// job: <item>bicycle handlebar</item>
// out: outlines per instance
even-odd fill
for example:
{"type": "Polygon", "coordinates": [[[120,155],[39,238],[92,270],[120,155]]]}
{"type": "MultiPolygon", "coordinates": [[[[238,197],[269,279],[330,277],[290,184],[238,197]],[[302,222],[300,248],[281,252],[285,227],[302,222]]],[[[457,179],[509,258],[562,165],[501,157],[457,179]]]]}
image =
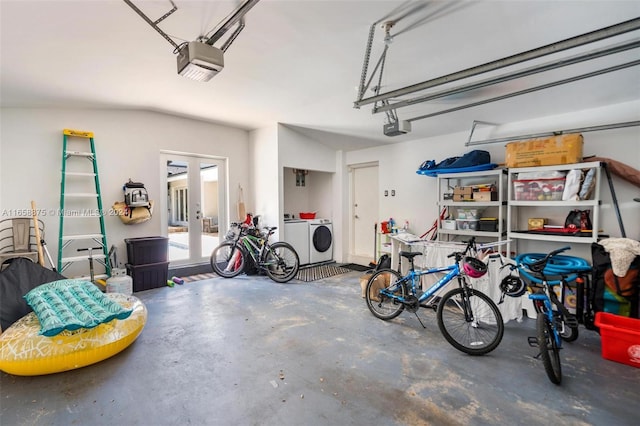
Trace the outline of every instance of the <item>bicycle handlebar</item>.
{"type": "Polygon", "coordinates": [[[569,246],[565,246],[565,247],[555,250],[549,253],[546,257],[547,258],[549,258],[554,256],[558,254],[571,249],[571,247],[569,246]]]}
{"type": "Polygon", "coordinates": [[[464,251],[458,252],[454,252],[448,255],[447,258],[455,257],[460,256],[460,257],[465,255],[469,253],[471,249],[475,247],[475,236],[465,243],[467,243],[466,249],[465,247],[464,251]]]}
{"type": "Polygon", "coordinates": [[[554,257],[560,253],[570,249],[571,247],[567,246],[550,252],[541,259],[527,265],[530,270],[536,273],[542,273],[548,262],[550,258],[554,257]]]}

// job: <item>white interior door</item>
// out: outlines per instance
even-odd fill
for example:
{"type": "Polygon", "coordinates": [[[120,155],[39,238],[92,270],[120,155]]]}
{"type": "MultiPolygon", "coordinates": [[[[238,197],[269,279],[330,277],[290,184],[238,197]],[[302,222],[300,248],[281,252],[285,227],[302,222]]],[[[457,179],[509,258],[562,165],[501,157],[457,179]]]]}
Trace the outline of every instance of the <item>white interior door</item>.
{"type": "Polygon", "coordinates": [[[375,260],[375,236],[374,227],[378,220],[378,164],[369,164],[358,167],[354,165],[351,169],[351,183],[352,193],[351,198],[352,202],[351,207],[351,240],[350,261],[359,264],[366,265],[375,260]]]}
{"type": "Polygon", "coordinates": [[[163,213],[162,218],[169,240],[169,260],[172,266],[181,266],[199,264],[207,262],[211,252],[219,243],[220,234],[227,229],[222,225],[227,223],[226,212],[228,212],[226,190],[226,163],[223,159],[168,153],[162,155],[163,171],[163,186],[167,191],[161,207],[163,213]]]}

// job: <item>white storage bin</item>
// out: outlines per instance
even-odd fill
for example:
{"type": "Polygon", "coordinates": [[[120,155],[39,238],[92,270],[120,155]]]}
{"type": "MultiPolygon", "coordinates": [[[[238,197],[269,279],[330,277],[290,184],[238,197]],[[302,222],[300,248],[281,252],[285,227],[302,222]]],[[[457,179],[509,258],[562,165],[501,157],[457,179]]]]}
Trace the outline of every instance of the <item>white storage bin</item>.
{"type": "Polygon", "coordinates": [[[456,230],[457,228],[456,220],[443,220],[441,223],[441,225],[442,229],[451,230],[456,230]]]}

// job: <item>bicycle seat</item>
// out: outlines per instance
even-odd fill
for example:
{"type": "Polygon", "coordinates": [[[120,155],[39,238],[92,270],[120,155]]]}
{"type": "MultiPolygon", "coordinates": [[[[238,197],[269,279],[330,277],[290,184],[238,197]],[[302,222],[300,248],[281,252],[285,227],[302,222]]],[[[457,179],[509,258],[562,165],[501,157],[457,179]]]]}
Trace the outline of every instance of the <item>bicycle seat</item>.
{"type": "Polygon", "coordinates": [[[543,258],[543,259],[537,261],[527,265],[527,266],[531,271],[535,273],[542,273],[547,264],[548,260],[547,258],[543,258]]]}
{"type": "Polygon", "coordinates": [[[269,232],[273,231],[277,229],[277,227],[265,227],[264,229],[268,230],[266,231],[269,232]]]}
{"type": "Polygon", "coordinates": [[[399,252],[400,256],[404,257],[410,260],[417,256],[422,255],[422,253],[418,252],[413,252],[401,251],[399,252]]]}

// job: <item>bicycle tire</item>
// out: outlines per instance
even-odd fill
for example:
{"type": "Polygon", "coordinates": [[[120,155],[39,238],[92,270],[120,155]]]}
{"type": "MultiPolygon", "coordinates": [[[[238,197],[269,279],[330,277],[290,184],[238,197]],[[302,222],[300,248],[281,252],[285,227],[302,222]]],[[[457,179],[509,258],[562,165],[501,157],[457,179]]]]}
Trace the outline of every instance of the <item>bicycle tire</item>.
{"type": "Polygon", "coordinates": [[[498,308],[488,296],[476,289],[455,288],[445,294],[438,304],[437,315],[438,326],[445,339],[455,348],[470,355],[484,355],[494,350],[501,342],[504,332],[504,325],[502,317],[498,308]],[[467,321],[465,314],[465,305],[470,311],[473,321],[467,321]],[[465,290],[469,296],[465,297],[465,290]]]}
{"type": "Polygon", "coordinates": [[[265,253],[265,270],[267,275],[274,281],[280,283],[285,283],[291,280],[297,275],[299,268],[299,258],[297,253],[291,245],[285,242],[274,242],[265,253]]]}
{"type": "Polygon", "coordinates": [[[232,278],[242,273],[245,267],[245,252],[236,243],[229,241],[225,241],[214,249],[210,257],[210,263],[215,273],[224,278],[232,278]]]}
{"type": "Polygon", "coordinates": [[[397,283],[402,279],[402,275],[398,272],[392,269],[385,268],[377,271],[371,276],[366,286],[365,295],[366,304],[373,315],[378,318],[384,320],[390,320],[397,317],[404,310],[404,306],[401,302],[379,293],[382,288],[391,289],[393,293],[405,297],[406,293],[405,286],[397,283]]]}
{"type": "Polygon", "coordinates": [[[578,325],[571,326],[567,324],[563,317],[561,320],[563,324],[563,331],[564,332],[560,333],[560,337],[565,341],[567,342],[571,342],[576,341],[579,336],[579,332],[578,325]]]}
{"type": "Polygon", "coordinates": [[[546,373],[551,382],[557,385],[560,385],[562,378],[561,364],[559,351],[554,334],[553,326],[547,318],[545,313],[543,312],[538,313],[536,324],[538,345],[540,350],[540,355],[542,359],[546,373]]]}

